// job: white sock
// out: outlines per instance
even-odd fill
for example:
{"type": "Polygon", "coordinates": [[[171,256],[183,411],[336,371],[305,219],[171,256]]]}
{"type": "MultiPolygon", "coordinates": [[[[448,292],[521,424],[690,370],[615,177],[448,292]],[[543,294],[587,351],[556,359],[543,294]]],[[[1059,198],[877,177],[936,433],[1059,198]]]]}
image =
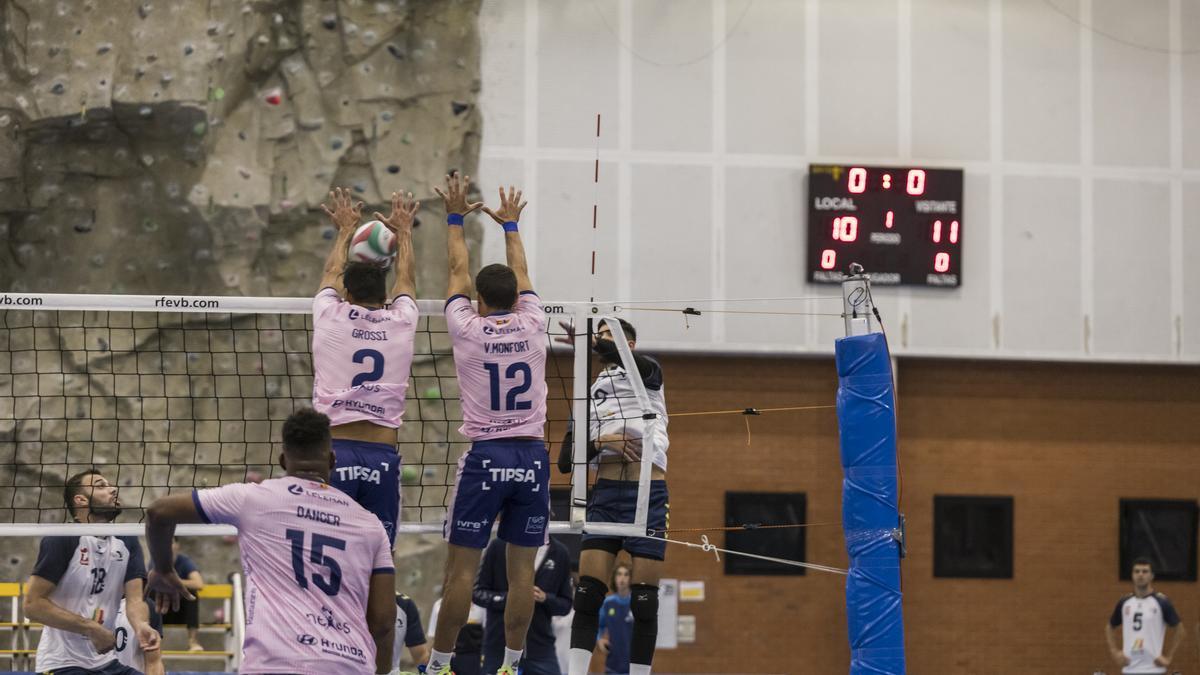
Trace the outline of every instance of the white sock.
{"type": "Polygon", "coordinates": [[[571,648],[569,651],[569,658],[568,675],[587,675],[592,657],[592,652],[586,650],[581,648],[571,648]]]}
{"type": "Polygon", "coordinates": [[[635,664],[631,663],[629,666],[630,670],[628,675],[651,675],[651,666],[643,664],[635,664]]]}
{"type": "Polygon", "coordinates": [[[515,666],[520,659],[523,653],[523,650],[517,650],[509,649],[506,645],[504,658],[502,663],[502,667],[510,667],[515,666]]]}
{"type": "Polygon", "coordinates": [[[448,653],[431,650],[431,656],[426,670],[431,675],[438,673],[440,669],[445,668],[449,666],[453,656],[453,652],[448,653]]]}

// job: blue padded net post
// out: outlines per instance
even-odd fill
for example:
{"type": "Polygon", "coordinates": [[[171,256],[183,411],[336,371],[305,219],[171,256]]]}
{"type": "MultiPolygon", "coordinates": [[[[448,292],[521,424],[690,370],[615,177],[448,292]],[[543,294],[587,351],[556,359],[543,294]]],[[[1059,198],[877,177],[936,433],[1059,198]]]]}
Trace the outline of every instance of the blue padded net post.
{"type": "Polygon", "coordinates": [[[835,356],[839,379],[837,400],[842,462],[844,470],[843,499],[844,532],[850,563],[846,593],[851,664],[850,675],[905,674],[899,543],[893,533],[899,529],[895,402],[890,357],[884,335],[879,332],[837,339],[835,356]]]}

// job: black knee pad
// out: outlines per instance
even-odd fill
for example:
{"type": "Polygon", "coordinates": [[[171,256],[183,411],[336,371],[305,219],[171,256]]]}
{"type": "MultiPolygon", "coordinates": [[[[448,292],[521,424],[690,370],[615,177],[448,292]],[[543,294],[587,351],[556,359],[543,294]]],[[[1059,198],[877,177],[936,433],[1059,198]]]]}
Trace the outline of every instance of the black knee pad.
{"type": "Polygon", "coordinates": [[[630,610],[636,623],[641,622],[652,623],[657,626],[659,603],[659,586],[644,584],[634,584],[631,588],[630,610]]]}
{"type": "Polygon", "coordinates": [[[582,614],[589,616],[598,616],[608,591],[607,585],[602,581],[590,576],[581,576],[575,591],[573,606],[577,615],[582,614]]]}
{"type": "Polygon", "coordinates": [[[656,646],[658,622],[658,596],[659,590],[658,586],[643,584],[634,584],[631,589],[630,611],[634,618],[630,651],[630,660],[631,664],[651,665],[656,646]]]}

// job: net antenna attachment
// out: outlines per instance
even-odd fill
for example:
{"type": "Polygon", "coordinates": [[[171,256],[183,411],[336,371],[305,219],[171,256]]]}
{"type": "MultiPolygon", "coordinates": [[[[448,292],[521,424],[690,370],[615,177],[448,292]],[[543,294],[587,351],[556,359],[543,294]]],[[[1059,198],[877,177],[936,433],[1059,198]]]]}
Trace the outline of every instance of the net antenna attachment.
{"type": "Polygon", "coordinates": [[[865,273],[862,264],[851,263],[849,267],[850,275],[842,281],[845,330],[848,337],[858,336],[883,332],[872,298],[869,275],[865,273]]]}

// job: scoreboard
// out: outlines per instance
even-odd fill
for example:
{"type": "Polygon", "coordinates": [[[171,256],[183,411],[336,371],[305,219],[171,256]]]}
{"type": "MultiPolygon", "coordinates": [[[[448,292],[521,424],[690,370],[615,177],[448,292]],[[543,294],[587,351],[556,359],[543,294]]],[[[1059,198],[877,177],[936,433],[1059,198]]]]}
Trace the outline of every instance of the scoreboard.
{"type": "Polygon", "coordinates": [[[851,263],[860,263],[876,285],[912,285],[955,288],[961,286],[964,225],[962,218],[963,170],[957,169],[906,167],[876,167],[810,164],[808,226],[807,279],[816,283],[838,283],[846,276],[851,263]]]}

